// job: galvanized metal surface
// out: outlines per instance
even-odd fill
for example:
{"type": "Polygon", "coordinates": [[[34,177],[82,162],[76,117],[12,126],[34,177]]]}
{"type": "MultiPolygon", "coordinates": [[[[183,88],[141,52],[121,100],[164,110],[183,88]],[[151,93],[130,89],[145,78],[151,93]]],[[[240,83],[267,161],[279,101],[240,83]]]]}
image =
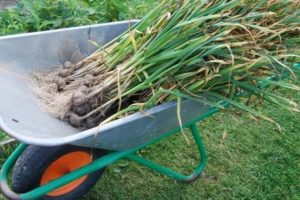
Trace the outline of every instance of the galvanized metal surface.
{"type": "MultiPolygon", "coordinates": [[[[123,150],[135,147],[157,137],[166,132],[178,127],[178,122],[176,108],[176,103],[172,102],[162,105],[156,107],[146,112],[153,117],[146,116],[140,112],[93,129],[81,132],[81,131],[70,126],[45,112],[29,86],[30,72],[37,69],[48,69],[53,66],[62,63],[67,60],[75,62],[85,57],[97,49],[89,40],[104,44],[110,41],[128,28],[129,22],[117,22],[111,23],[58,30],[11,36],[0,37],[0,127],[11,136],[27,144],[46,146],[55,146],[70,143],[82,146],[90,146],[93,144],[95,147],[115,150],[123,150]]],[[[187,122],[208,111],[210,107],[197,102],[185,101],[182,106],[182,111],[181,115],[183,122],[187,122]]],[[[130,23],[134,23],[137,21],[131,21],[130,23]]]]}

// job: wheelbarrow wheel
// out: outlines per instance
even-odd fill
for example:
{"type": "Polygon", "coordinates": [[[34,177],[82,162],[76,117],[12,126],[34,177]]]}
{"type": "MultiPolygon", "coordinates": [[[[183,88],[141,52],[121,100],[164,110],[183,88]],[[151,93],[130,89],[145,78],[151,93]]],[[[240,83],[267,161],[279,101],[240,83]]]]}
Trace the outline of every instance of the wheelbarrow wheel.
{"type": "MultiPolygon", "coordinates": [[[[36,188],[62,176],[83,166],[88,164],[99,157],[104,156],[107,152],[104,150],[86,148],[67,145],[64,146],[52,147],[28,146],[17,161],[13,170],[12,183],[13,190],[18,193],[26,193],[36,188]]],[[[41,198],[43,200],[74,200],[80,198],[90,190],[99,179],[103,173],[105,169],[103,168],[95,172],[80,178],[54,191],[49,193],[41,198]]]]}

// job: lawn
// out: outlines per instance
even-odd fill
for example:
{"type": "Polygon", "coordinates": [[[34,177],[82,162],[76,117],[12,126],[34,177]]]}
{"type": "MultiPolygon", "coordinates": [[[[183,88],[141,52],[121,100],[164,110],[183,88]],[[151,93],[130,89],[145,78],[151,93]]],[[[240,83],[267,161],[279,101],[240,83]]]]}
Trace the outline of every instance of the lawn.
{"type": "MultiPolygon", "coordinates": [[[[220,113],[198,125],[202,132],[202,136],[207,148],[209,158],[207,166],[201,178],[191,183],[182,183],[156,173],[129,161],[123,161],[108,168],[107,172],[85,199],[168,199],[273,199],[300,199],[300,184],[299,180],[300,174],[300,138],[299,134],[300,126],[300,114],[292,113],[264,104],[260,108],[269,114],[284,126],[285,132],[281,134],[274,125],[264,121],[256,121],[236,111],[220,113]]],[[[194,144],[188,145],[182,135],[175,135],[141,152],[142,155],[183,172],[191,172],[193,166],[196,166],[198,160],[197,151],[194,144]]],[[[300,94],[290,94],[295,100],[300,101],[300,94]]]]}
{"type": "MultiPolygon", "coordinates": [[[[208,163],[202,177],[191,183],[178,182],[129,161],[123,160],[109,167],[103,177],[91,191],[86,195],[84,199],[149,199],[266,199],[300,199],[300,184],[299,180],[300,174],[300,137],[299,133],[300,127],[300,114],[288,112],[269,105],[265,103],[258,108],[270,115],[284,127],[284,133],[279,133],[274,125],[264,121],[257,121],[233,109],[228,112],[219,113],[199,124],[209,157],[208,163]]],[[[145,157],[174,168],[179,171],[188,173],[195,167],[198,161],[197,151],[193,142],[189,146],[182,135],[178,134],[156,144],[140,152],[145,157]]],[[[282,91],[295,100],[300,102],[300,94],[282,91]]],[[[1,156],[1,163],[5,159],[8,153],[1,156]]]]}
{"type": "MultiPolygon", "coordinates": [[[[159,200],[164,199],[278,199],[300,199],[300,122],[300,114],[291,112],[272,106],[266,102],[257,108],[270,116],[284,127],[284,133],[279,133],[275,125],[249,116],[235,109],[225,112],[221,112],[199,124],[203,139],[206,145],[209,160],[202,177],[191,183],[182,183],[156,173],[130,161],[123,160],[109,167],[103,177],[91,191],[83,199],[155,199],[159,200]]],[[[189,173],[196,165],[199,159],[193,141],[189,146],[183,136],[178,134],[164,140],[139,153],[145,157],[166,165],[182,172],[189,173]]],[[[148,5],[150,8],[155,1],[150,1],[149,5],[144,2],[148,1],[133,0],[125,13],[117,13],[118,18],[113,20],[137,17],[147,11],[148,5]],[[138,8],[142,9],[138,12],[134,11],[138,8]]],[[[36,18],[30,18],[30,22],[23,21],[21,27],[16,20],[12,26],[0,26],[0,33],[12,33],[38,30],[41,26],[35,22],[36,18]]],[[[103,19],[92,14],[89,19],[71,22],[56,27],[79,25],[91,22],[111,21],[114,17],[110,19],[103,19]]],[[[300,103],[300,94],[298,93],[281,90],[287,96],[300,103]]],[[[11,152],[13,148],[9,148],[0,154],[0,167],[11,152]]],[[[57,28],[49,23],[47,29],[57,28]]],[[[0,134],[0,141],[5,138],[4,134],[0,134]]],[[[49,21],[55,21],[57,16],[53,16],[49,21]]],[[[23,20],[29,19],[27,15],[23,20]]],[[[42,24],[42,20],[37,20],[42,24]]]]}

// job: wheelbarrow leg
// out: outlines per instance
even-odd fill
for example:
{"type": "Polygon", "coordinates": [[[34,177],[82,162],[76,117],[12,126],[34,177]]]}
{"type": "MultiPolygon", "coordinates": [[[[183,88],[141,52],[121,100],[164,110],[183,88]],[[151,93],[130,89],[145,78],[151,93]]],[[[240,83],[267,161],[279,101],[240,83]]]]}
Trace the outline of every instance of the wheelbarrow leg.
{"type": "Polygon", "coordinates": [[[135,154],[134,154],[129,155],[126,157],[149,168],[157,171],[168,176],[178,180],[183,181],[190,182],[198,178],[203,170],[204,170],[207,160],[207,156],[204,145],[197,127],[195,123],[194,123],[189,127],[195,140],[200,156],[200,162],[192,174],[188,175],[183,175],[169,168],[160,165],[149,160],[143,158],[135,154]]]}

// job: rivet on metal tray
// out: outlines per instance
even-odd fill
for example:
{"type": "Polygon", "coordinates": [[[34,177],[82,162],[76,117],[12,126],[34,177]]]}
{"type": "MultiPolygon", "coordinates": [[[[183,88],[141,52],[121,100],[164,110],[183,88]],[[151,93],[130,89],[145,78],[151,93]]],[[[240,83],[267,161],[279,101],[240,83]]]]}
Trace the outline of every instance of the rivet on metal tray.
{"type": "Polygon", "coordinates": [[[11,120],[17,123],[19,123],[19,121],[15,119],[13,119],[11,120]]]}

